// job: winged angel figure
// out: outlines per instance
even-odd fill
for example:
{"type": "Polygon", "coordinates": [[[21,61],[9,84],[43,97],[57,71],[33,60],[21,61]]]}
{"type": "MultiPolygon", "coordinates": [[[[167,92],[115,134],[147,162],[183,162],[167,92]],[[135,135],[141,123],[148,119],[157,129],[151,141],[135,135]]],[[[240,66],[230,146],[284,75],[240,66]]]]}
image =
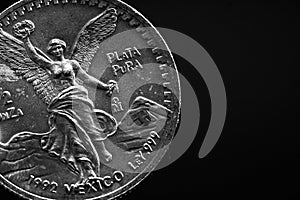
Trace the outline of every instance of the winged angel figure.
{"type": "MultiPolygon", "coordinates": [[[[111,95],[115,88],[117,88],[117,82],[111,81],[104,83],[86,73],[88,68],[101,42],[112,34],[116,30],[117,15],[116,10],[112,8],[105,11],[90,21],[82,28],[74,45],[71,58],[67,59],[63,56],[66,49],[66,43],[59,39],[52,39],[49,43],[47,49],[47,53],[56,59],[53,60],[37,48],[33,46],[30,40],[30,36],[34,31],[34,25],[30,20],[25,20],[14,25],[13,30],[15,37],[0,29],[0,56],[15,73],[20,76],[33,86],[35,92],[48,106],[50,131],[46,133],[40,134],[41,138],[41,147],[52,156],[58,157],[61,161],[67,165],[70,170],[79,174],[82,179],[86,179],[91,176],[100,176],[100,160],[96,149],[99,150],[108,162],[113,158],[106,148],[103,141],[109,136],[115,133],[117,124],[116,120],[109,114],[101,110],[96,110],[91,100],[89,99],[87,90],[78,82],[78,78],[87,85],[106,90],[108,95],[111,95]],[[95,141],[97,144],[97,148],[95,146],[95,141]]],[[[18,134],[19,138],[28,134],[28,132],[18,134]]]]}

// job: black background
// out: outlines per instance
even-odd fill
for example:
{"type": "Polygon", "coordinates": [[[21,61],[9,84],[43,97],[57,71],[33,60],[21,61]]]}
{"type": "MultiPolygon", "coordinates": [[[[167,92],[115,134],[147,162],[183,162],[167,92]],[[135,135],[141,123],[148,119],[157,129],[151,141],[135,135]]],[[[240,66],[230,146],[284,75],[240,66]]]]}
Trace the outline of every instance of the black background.
{"type": "MultiPolygon", "coordinates": [[[[202,126],[193,144],[181,158],[167,168],[154,172],[134,189],[125,195],[122,199],[221,199],[225,198],[236,199],[299,199],[299,167],[296,163],[299,159],[299,141],[297,137],[299,130],[296,126],[299,107],[296,101],[298,94],[296,67],[299,67],[299,46],[297,42],[299,21],[298,16],[299,8],[295,3],[270,1],[263,2],[217,1],[203,1],[137,0],[126,0],[126,2],[138,10],[156,26],[177,30],[197,40],[208,52],[218,66],[224,80],[228,98],[228,110],[226,123],[221,137],[218,143],[211,153],[205,159],[199,159],[198,154],[209,118],[209,99],[204,83],[193,86],[199,91],[203,91],[203,97],[200,101],[203,119],[202,126]]],[[[177,65],[180,71],[182,65],[191,67],[185,60],[176,56],[177,65]]],[[[193,85],[200,78],[188,73],[184,73],[193,85]]],[[[7,192],[1,186],[1,194],[9,195],[6,199],[17,199],[16,195],[7,192]]],[[[12,1],[1,1],[1,11],[10,5],[12,1]]]]}

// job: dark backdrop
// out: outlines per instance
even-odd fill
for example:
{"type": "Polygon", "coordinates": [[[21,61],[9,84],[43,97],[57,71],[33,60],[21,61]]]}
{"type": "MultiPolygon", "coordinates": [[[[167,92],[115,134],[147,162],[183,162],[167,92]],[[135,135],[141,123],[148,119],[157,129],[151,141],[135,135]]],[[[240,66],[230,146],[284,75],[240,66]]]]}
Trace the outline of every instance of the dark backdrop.
{"type": "MultiPolygon", "coordinates": [[[[299,65],[297,36],[299,23],[298,14],[299,7],[295,3],[270,1],[263,2],[217,1],[189,1],[153,0],[149,1],[141,0],[126,0],[126,2],[138,10],[156,26],[172,29],[182,32],[198,41],[209,53],[218,66],[224,80],[228,97],[228,110],[226,124],[219,142],[211,153],[205,159],[199,159],[198,154],[209,118],[209,102],[208,95],[203,82],[194,87],[199,87],[203,94],[201,106],[202,127],[194,143],[180,159],[167,168],[153,173],[128,194],[122,199],[221,199],[225,198],[236,199],[270,199],[276,197],[283,199],[296,198],[299,194],[299,167],[296,163],[299,159],[299,141],[297,137],[299,130],[296,126],[299,107],[296,101],[298,94],[296,69],[299,65]]],[[[175,56],[178,67],[190,65],[183,59],[175,56]]],[[[1,194],[9,195],[8,199],[18,199],[14,194],[6,192],[1,186],[1,194]]],[[[9,6],[12,1],[1,1],[1,10],[9,6]]],[[[187,77],[193,84],[197,78],[186,73],[187,77]]]]}

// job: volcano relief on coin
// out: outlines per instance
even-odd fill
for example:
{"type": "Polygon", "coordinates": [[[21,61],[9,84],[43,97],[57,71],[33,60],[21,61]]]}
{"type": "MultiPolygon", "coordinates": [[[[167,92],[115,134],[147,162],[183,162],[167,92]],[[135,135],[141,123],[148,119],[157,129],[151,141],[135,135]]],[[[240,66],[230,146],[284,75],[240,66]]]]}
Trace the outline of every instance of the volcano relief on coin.
{"type": "Polygon", "coordinates": [[[165,153],[178,125],[180,108],[180,91],[178,75],[172,56],[163,40],[157,31],[144,17],[123,2],[111,0],[21,0],[0,14],[0,20],[0,181],[4,186],[26,198],[33,199],[111,199],[119,196],[135,186],[153,170],[165,153]]]}

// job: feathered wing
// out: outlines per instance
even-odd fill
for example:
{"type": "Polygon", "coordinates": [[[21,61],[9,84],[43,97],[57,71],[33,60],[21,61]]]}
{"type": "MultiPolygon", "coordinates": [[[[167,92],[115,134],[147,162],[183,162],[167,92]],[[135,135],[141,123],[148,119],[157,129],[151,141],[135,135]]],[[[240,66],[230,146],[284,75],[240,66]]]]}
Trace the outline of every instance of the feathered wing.
{"type": "Polygon", "coordinates": [[[117,12],[115,8],[111,8],[106,10],[102,13],[93,19],[88,22],[82,29],[78,35],[76,41],[72,50],[71,59],[78,61],[82,68],[87,72],[93,58],[99,47],[101,42],[113,33],[116,29],[117,16],[117,12]]]}
{"type": "MultiPolygon", "coordinates": [[[[50,75],[47,71],[40,66],[33,62],[28,56],[25,48],[23,42],[22,42],[11,35],[4,31],[0,27],[0,59],[4,61],[8,67],[14,71],[16,75],[21,77],[33,86],[35,92],[41,99],[41,100],[47,104],[49,104],[52,100],[58,93],[58,91],[54,87],[53,81],[51,80],[50,75]]],[[[50,59],[39,50],[36,51],[46,58],[50,59]]]]}

